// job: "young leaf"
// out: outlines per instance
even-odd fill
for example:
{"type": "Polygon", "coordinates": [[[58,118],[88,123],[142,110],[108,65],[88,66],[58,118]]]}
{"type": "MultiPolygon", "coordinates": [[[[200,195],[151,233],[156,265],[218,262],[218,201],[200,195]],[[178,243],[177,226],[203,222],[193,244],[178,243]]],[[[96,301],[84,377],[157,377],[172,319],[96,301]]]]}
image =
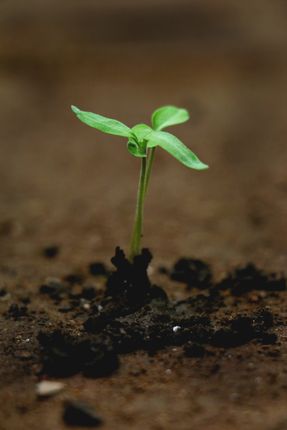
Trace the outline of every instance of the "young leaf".
{"type": "Polygon", "coordinates": [[[71,106],[72,111],[76,114],[77,118],[84,123],[96,129],[105,133],[125,137],[129,137],[131,129],[122,123],[116,120],[111,119],[94,113],[82,111],[75,106],[71,106]]]}
{"type": "Polygon", "coordinates": [[[132,139],[130,139],[127,144],[127,148],[131,155],[134,155],[132,156],[143,158],[147,156],[146,154],[146,150],[134,140],[132,139]]]}
{"type": "Polygon", "coordinates": [[[189,118],[189,114],[186,109],[178,108],[174,106],[163,106],[155,111],[152,115],[152,125],[153,129],[159,131],[167,127],[174,125],[180,124],[186,122],[189,118]]]}
{"type": "Polygon", "coordinates": [[[139,142],[140,142],[148,138],[147,136],[153,131],[151,127],[145,124],[138,124],[133,127],[132,127],[131,131],[132,133],[139,142]]]}
{"type": "Polygon", "coordinates": [[[208,168],[208,166],[200,161],[197,156],[176,137],[170,133],[159,131],[153,131],[148,138],[148,147],[151,148],[156,146],[160,146],[187,167],[198,170],[203,170],[208,168]]]}

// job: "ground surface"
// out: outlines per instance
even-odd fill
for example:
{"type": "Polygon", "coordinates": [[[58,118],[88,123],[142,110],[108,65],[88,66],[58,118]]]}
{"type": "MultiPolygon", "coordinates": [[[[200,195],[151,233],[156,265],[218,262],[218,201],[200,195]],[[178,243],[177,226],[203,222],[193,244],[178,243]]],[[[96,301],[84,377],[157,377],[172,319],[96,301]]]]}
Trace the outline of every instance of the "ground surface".
{"type": "MultiPolygon", "coordinates": [[[[46,8],[30,0],[23,11],[17,1],[1,2],[0,89],[1,104],[0,211],[0,264],[1,286],[10,291],[11,297],[1,302],[3,317],[1,335],[1,429],[62,429],[62,407],[64,398],[77,398],[89,401],[103,418],[106,429],[259,429],[282,430],[287,427],[286,335],[284,325],[276,328],[281,343],[279,356],[260,355],[260,348],[252,343],[201,360],[183,357],[181,350],[169,348],[153,357],[139,351],[122,357],[119,372],[108,378],[91,380],[78,375],[68,379],[66,391],[51,400],[40,402],[35,399],[36,376],[32,368],[27,371],[21,359],[9,355],[9,342],[13,341],[25,352],[25,340],[35,328],[27,321],[23,324],[4,317],[9,305],[32,293],[34,308],[50,313],[55,320],[63,318],[37,290],[47,277],[61,278],[70,273],[86,272],[91,261],[103,261],[108,264],[116,245],[125,246],[129,239],[139,163],[128,155],[124,143],[113,138],[103,137],[73,119],[68,108],[71,103],[117,118],[129,124],[148,120],[148,113],[160,105],[170,102],[191,109],[192,122],[177,128],[177,134],[212,168],[204,173],[190,172],[167,155],[159,151],[147,201],[144,240],[154,254],[152,280],[165,287],[173,298],[178,299],[186,296],[184,284],[172,284],[156,270],[161,264],[170,267],[181,255],[202,258],[212,265],[216,279],[221,279],[229,269],[250,261],[267,270],[286,273],[287,193],[286,107],[287,65],[286,4],[281,1],[228,2],[179,2],[177,8],[171,0],[164,10],[160,1],[138,6],[131,2],[107,2],[105,6],[86,1],[80,7],[69,2],[53,7],[50,1],[46,8]],[[50,260],[42,257],[42,248],[55,244],[61,246],[58,257],[50,260]]],[[[286,292],[267,306],[285,322],[286,292]]]]}

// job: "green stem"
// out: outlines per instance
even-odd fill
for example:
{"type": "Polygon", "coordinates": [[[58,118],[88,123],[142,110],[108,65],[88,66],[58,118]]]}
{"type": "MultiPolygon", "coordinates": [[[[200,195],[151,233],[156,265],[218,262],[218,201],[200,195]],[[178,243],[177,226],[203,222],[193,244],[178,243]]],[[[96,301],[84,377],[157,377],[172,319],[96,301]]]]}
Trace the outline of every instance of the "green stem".
{"type": "Polygon", "coordinates": [[[130,253],[129,258],[132,263],[134,257],[140,253],[140,247],[142,232],[143,214],[144,200],[146,187],[145,189],[146,182],[147,164],[146,158],[141,158],[141,168],[138,188],[137,197],[136,209],[134,225],[131,243],[130,248],[130,253]]]}
{"type": "Polygon", "coordinates": [[[145,187],[144,185],[145,190],[144,191],[146,195],[149,183],[152,167],[154,159],[155,153],[155,151],[156,147],[154,147],[150,150],[150,154],[148,160],[146,175],[145,180],[145,187]]]}

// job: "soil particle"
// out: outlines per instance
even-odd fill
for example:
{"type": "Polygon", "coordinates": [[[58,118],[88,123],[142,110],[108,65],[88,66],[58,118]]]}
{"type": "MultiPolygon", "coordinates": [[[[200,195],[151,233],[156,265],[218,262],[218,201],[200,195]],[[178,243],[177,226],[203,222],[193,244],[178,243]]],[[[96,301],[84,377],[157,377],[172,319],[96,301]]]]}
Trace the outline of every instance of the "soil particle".
{"type": "Polygon", "coordinates": [[[259,343],[263,344],[264,345],[271,345],[276,343],[278,339],[277,335],[274,333],[263,333],[260,338],[257,339],[259,343]]]}
{"type": "Polygon", "coordinates": [[[69,300],[70,304],[72,308],[78,307],[81,303],[81,299],[86,300],[91,300],[95,298],[97,294],[95,287],[91,285],[85,285],[81,286],[84,280],[84,276],[77,274],[71,274],[64,277],[63,281],[57,278],[47,278],[45,282],[40,286],[39,291],[42,294],[49,296],[55,303],[59,303],[64,300],[69,300]]]}
{"type": "Polygon", "coordinates": [[[251,316],[239,315],[230,321],[229,326],[220,329],[215,332],[212,341],[212,345],[214,346],[227,348],[239,346],[249,342],[252,340],[256,340],[261,343],[264,343],[264,339],[266,339],[267,343],[275,343],[278,337],[273,333],[269,333],[268,331],[274,324],[272,313],[263,309],[251,316]]]}
{"type": "Polygon", "coordinates": [[[96,276],[106,276],[108,275],[108,271],[106,267],[103,263],[99,262],[92,262],[94,263],[90,263],[89,267],[89,271],[91,275],[96,276]]]}
{"type": "Polygon", "coordinates": [[[4,288],[0,288],[0,298],[5,297],[7,294],[7,290],[4,288]]]}
{"type": "Polygon", "coordinates": [[[44,283],[40,286],[39,291],[42,294],[48,295],[51,299],[56,301],[61,299],[66,293],[67,292],[67,288],[66,286],[60,279],[56,278],[47,278],[44,283]]]}
{"type": "Polygon", "coordinates": [[[16,303],[14,303],[10,305],[7,316],[16,320],[17,320],[28,315],[28,309],[26,305],[20,305],[16,303]]]}
{"type": "Polygon", "coordinates": [[[97,293],[95,287],[86,285],[82,289],[82,297],[85,299],[90,300],[94,299],[97,295],[97,293]]]}
{"type": "Polygon", "coordinates": [[[164,266],[160,266],[158,269],[158,273],[162,274],[163,275],[169,275],[169,271],[168,268],[167,268],[164,266]]]}
{"type": "Polygon", "coordinates": [[[209,265],[202,261],[197,259],[181,258],[175,264],[172,270],[171,275],[171,279],[180,282],[185,283],[189,289],[193,288],[206,289],[210,287],[212,280],[212,274],[209,265]]]}
{"type": "Polygon", "coordinates": [[[63,419],[66,425],[73,427],[79,427],[77,426],[86,427],[97,427],[102,424],[102,420],[91,406],[81,402],[73,400],[65,401],[64,408],[63,419]]]}
{"type": "Polygon", "coordinates": [[[28,296],[24,296],[19,298],[20,302],[24,304],[25,305],[27,305],[31,303],[31,298],[28,296]]]}
{"type": "Polygon", "coordinates": [[[286,280],[283,276],[279,276],[274,273],[267,274],[263,271],[259,269],[253,264],[249,262],[245,267],[236,269],[233,273],[231,273],[217,285],[217,288],[225,290],[228,289],[232,292],[233,295],[238,296],[256,290],[260,290],[269,292],[276,291],[281,291],[286,290],[286,280]]]}
{"type": "Polygon", "coordinates": [[[64,281],[71,285],[80,284],[84,281],[84,279],[83,275],[79,274],[69,274],[64,277],[64,281]]]}
{"type": "Polygon", "coordinates": [[[4,288],[1,288],[0,291],[0,302],[4,302],[9,300],[11,296],[9,292],[4,288]]]}
{"type": "Polygon", "coordinates": [[[52,246],[48,246],[43,249],[43,256],[49,259],[51,259],[57,257],[60,251],[60,250],[59,246],[55,245],[50,245],[52,246]]]}
{"type": "Polygon", "coordinates": [[[68,333],[60,330],[50,332],[40,331],[38,338],[42,352],[42,360],[43,364],[42,373],[52,376],[57,376],[66,377],[81,372],[87,376],[92,377],[100,377],[107,376],[114,372],[119,367],[119,361],[117,356],[111,346],[91,337],[79,336],[79,334],[68,333]]]}

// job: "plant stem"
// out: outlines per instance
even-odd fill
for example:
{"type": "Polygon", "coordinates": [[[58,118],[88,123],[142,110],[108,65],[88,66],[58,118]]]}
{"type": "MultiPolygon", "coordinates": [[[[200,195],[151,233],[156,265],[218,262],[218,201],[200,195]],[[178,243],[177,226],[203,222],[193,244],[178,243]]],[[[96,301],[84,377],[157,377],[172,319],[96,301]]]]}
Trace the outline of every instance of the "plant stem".
{"type": "Polygon", "coordinates": [[[146,195],[147,191],[149,183],[152,167],[154,159],[155,153],[155,151],[156,147],[154,147],[150,150],[150,154],[148,160],[146,173],[144,191],[146,195]]]}
{"type": "Polygon", "coordinates": [[[146,158],[141,158],[141,168],[138,188],[137,197],[135,217],[134,225],[131,243],[130,248],[130,253],[129,258],[132,263],[134,257],[140,253],[140,247],[142,232],[143,212],[145,192],[146,190],[146,183],[147,163],[146,158]]]}

